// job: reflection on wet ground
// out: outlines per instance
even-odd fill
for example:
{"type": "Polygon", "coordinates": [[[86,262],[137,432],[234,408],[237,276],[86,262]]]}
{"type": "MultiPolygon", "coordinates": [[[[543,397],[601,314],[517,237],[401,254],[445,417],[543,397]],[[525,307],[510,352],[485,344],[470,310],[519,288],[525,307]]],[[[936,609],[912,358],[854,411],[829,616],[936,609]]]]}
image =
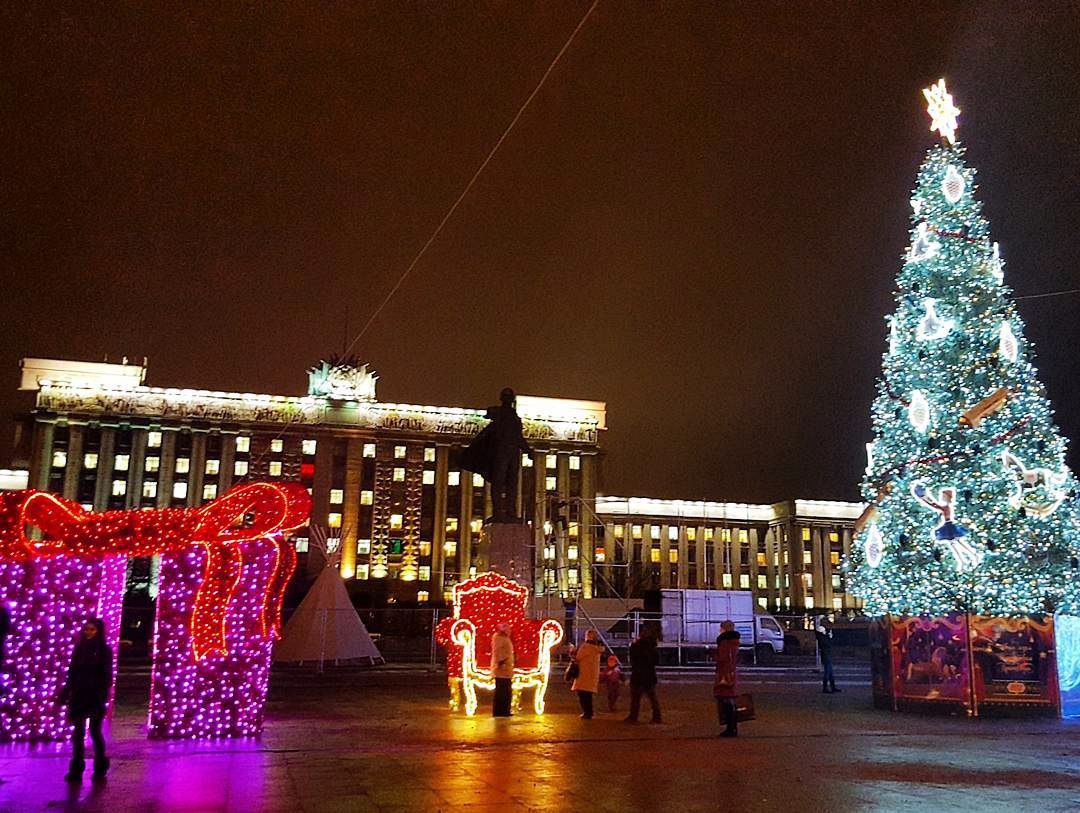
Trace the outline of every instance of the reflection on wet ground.
{"type": "Polygon", "coordinates": [[[113,771],[106,784],[68,787],[61,779],[67,764],[66,747],[0,746],[0,810],[203,811],[549,810],[572,811],[694,810],[845,811],[882,810],[1063,811],[1080,809],[1080,724],[1050,720],[980,720],[914,717],[874,711],[860,672],[850,671],[842,695],[822,695],[812,677],[790,673],[748,679],[744,688],[754,692],[760,719],[742,725],[739,739],[720,740],[708,678],[661,685],[665,725],[626,725],[620,713],[601,713],[592,721],[579,720],[576,700],[562,684],[551,686],[548,714],[538,719],[527,713],[508,720],[450,715],[439,677],[417,672],[353,672],[318,678],[294,673],[276,675],[265,734],[258,740],[190,744],[153,742],[143,739],[142,687],[126,686],[113,727],[113,771]]]}

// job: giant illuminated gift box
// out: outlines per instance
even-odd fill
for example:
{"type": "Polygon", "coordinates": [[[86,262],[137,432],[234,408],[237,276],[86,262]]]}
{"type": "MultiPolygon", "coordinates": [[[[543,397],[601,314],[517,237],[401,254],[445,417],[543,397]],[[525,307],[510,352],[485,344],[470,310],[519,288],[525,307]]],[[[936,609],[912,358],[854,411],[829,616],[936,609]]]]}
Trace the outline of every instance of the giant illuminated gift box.
{"type": "Polygon", "coordinates": [[[8,643],[10,668],[0,706],[0,739],[61,739],[71,732],[62,706],[56,701],[78,632],[88,617],[104,618],[115,652],[127,556],[162,555],[151,707],[150,735],[181,737],[245,735],[256,732],[261,724],[272,638],[278,633],[282,595],[295,567],[295,551],[284,539],[284,533],[302,525],[310,511],[310,497],[300,485],[255,483],[238,486],[202,508],[87,512],[79,504],[39,490],[0,493],[0,597],[11,613],[12,631],[8,643]],[[27,534],[27,528],[35,528],[39,539],[27,534]]]}
{"type": "Polygon", "coordinates": [[[447,672],[451,693],[451,706],[456,709],[463,704],[466,714],[473,715],[477,706],[476,689],[493,690],[495,685],[490,666],[492,636],[500,624],[507,623],[513,645],[515,665],[511,686],[516,696],[524,689],[534,689],[534,712],[543,714],[551,666],[551,652],[563,639],[563,630],[559,623],[551,619],[535,620],[526,618],[529,592],[527,588],[495,572],[487,572],[455,585],[453,592],[453,617],[442,620],[437,629],[437,641],[447,649],[447,672]]]}

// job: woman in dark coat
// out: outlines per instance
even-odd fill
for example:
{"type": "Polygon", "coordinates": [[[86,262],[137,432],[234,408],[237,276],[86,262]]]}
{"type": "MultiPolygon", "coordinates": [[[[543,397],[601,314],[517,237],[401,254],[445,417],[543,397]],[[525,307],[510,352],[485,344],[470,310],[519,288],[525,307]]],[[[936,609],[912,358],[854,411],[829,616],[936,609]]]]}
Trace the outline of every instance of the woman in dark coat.
{"type": "Polygon", "coordinates": [[[724,621],[721,626],[721,633],[717,639],[717,649],[715,657],[716,668],[714,690],[720,722],[726,726],[720,735],[726,737],[737,737],[737,724],[736,699],[738,694],[737,685],[737,667],[740,636],[731,621],[724,621]]]}
{"type": "Polygon", "coordinates": [[[80,781],[85,768],[85,737],[88,720],[94,751],[93,778],[103,778],[108,771],[109,761],[106,755],[102,726],[113,678],[113,654],[106,643],[104,623],[99,619],[90,619],[85,624],[74,650],[65,685],[60,700],[68,706],[70,721],[74,723],[73,738],[73,754],[66,780],[80,781]]]}

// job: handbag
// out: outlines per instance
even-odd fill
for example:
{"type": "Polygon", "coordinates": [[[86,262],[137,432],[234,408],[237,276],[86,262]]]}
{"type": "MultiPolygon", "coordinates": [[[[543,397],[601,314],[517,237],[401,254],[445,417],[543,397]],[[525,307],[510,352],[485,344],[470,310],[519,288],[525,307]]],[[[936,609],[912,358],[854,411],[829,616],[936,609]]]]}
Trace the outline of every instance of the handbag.
{"type": "Polygon", "coordinates": [[[575,661],[571,661],[566,670],[564,675],[566,682],[571,683],[578,678],[580,671],[579,664],[575,661]]]}
{"type": "Polygon", "coordinates": [[[741,693],[736,698],[736,718],[738,722],[743,722],[755,719],[756,715],[752,693],[741,693]]]}

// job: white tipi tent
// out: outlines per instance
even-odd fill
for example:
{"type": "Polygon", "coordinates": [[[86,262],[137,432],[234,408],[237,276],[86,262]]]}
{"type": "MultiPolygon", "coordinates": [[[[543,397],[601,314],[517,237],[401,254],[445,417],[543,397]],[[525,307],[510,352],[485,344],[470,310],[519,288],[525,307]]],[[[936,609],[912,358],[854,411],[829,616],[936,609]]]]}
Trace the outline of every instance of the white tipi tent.
{"type": "Polygon", "coordinates": [[[284,628],[282,638],[274,648],[273,657],[274,662],[316,662],[320,670],[326,660],[337,662],[348,661],[374,665],[384,663],[383,659],[351,602],[337,568],[338,556],[329,557],[326,565],[284,628]]]}

